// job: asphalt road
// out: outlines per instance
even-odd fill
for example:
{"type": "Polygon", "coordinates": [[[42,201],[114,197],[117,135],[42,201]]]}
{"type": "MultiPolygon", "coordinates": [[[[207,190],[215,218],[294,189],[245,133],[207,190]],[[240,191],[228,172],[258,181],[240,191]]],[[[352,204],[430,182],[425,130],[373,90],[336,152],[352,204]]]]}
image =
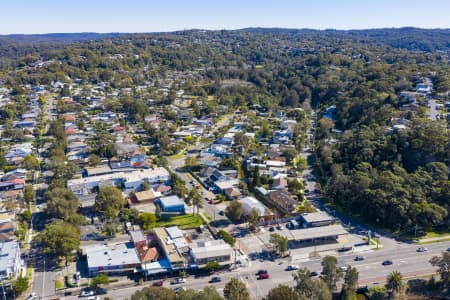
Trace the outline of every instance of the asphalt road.
{"type": "Polygon", "coordinates": [[[428,99],[429,113],[428,118],[431,120],[437,120],[437,115],[438,117],[439,112],[436,108],[437,102],[435,99],[430,98],[428,99]]]}
{"type": "MultiPolygon", "coordinates": [[[[450,242],[443,242],[427,245],[428,251],[420,253],[416,251],[419,246],[413,245],[407,245],[399,246],[395,251],[384,249],[370,251],[363,253],[350,253],[338,256],[338,261],[340,266],[344,266],[351,265],[357,268],[359,272],[359,285],[383,285],[387,275],[394,270],[400,271],[405,278],[435,273],[435,268],[430,265],[429,261],[432,256],[439,255],[450,246],[450,242]],[[382,262],[387,259],[392,260],[393,264],[389,266],[383,266],[382,262]],[[356,262],[354,259],[356,255],[361,255],[366,259],[356,262]]],[[[251,265],[247,268],[240,268],[236,270],[219,273],[211,276],[220,276],[223,282],[217,283],[209,283],[210,277],[202,277],[200,278],[188,277],[186,284],[180,285],[170,285],[169,282],[165,282],[165,287],[175,288],[180,286],[184,286],[191,289],[200,290],[207,286],[215,286],[218,291],[222,292],[224,286],[232,277],[237,277],[246,283],[253,299],[261,299],[272,288],[280,284],[293,285],[292,274],[295,271],[285,271],[286,267],[292,262],[284,260],[272,262],[270,261],[257,261],[251,261],[251,265]],[[257,280],[255,273],[260,269],[266,269],[270,275],[270,279],[264,280],[257,280]]],[[[116,290],[109,290],[107,296],[116,299],[122,299],[129,298],[131,294],[140,289],[151,284],[149,281],[145,286],[135,286],[116,290]]],[[[320,272],[322,268],[320,264],[321,258],[302,262],[293,262],[300,267],[306,267],[312,271],[320,272]]],[[[65,299],[76,299],[76,296],[72,296],[65,299]]]]}

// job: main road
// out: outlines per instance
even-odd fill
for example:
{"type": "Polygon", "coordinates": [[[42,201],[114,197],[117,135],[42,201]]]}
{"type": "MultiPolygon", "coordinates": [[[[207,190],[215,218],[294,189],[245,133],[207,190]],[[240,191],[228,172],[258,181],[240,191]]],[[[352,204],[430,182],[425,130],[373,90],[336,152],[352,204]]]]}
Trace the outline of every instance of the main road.
{"type": "MultiPolygon", "coordinates": [[[[417,252],[418,245],[400,245],[395,251],[383,249],[377,250],[373,250],[362,253],[349,253],[338,256],[338,260],[339,266],[346,266],[350,265],[357,268],[359,275],[359,285],[380,285],[384,284],[386,276],[393,271],[400,271],[406,279],[433,274],[437,271],[430,265],[429,261],[434,255],[439,255],[450,246],[450,242],[442,242],[428,245],[428,251],[424,252],[417,252]],[[386,260],[391,260],[394,264],[387,266],[383,266],[382,262],[386,260]],[[364,257],[364,261],[353,261],[357,254],[364,257]]],[[[261,299],[272,288],[280,284],[295,285],[292,277],[293,271],[286,271],[286,267],[292,262],[284,260],[268,261],[260,261],[256,260],[251,262],[249,267],[213,274],[222,278],[222,282],[212,284],[208,282],[211,277],[199,277],[201,278],[187,277],[187,283],[182,286],[192,289],[200,290],[208,286],[215,286],[220,293],[224,286],[231,278],[236,277],[245,282],[250,292],[253,299],[261,299]],[[271,279],[263,280],[257,280],[255,273],[260,269],[264,269],[268,271],[271,279]]],[[[115,290],[110,288],[107,296],[114,299],[125,299],[130,297],[134,292],[143,288],[143,287],[151,285],[151,282],[141,286],[132,286],[115,290]]],[[[300,267],[307,267],[310,271],[321,272],[321,258],[299,262],[293,262],[300,267]]],[[[163,285],[170,288],[175,288],[182,285],[170,285],[168,281],[163,285]]],[[[72,296],[65,299],[76,299],[76,297],[72,296]]]]}

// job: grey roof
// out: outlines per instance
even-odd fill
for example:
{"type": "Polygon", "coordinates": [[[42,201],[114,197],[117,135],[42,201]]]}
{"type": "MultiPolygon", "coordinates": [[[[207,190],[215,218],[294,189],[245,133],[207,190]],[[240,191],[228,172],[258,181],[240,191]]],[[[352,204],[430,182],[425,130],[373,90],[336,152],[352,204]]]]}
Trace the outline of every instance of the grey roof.
{"type": "Polygon", "coordinates": [[[138,255],[132,243],[125,243],[121,244],[111,245],[104,244],[87,247],[85,250],[87,256],[87,260],[89,268],[95,268],[109,266],[118,266],[128,264],[139,264],[140,260],[138,255]]]}
{"type": "Polygon", "coordinates": [[[332,225],[330,226],[313,227],[302,229],[292,230],[290,231],[293,237],[293,239],[298,241],[315,239],[343,235],[348,233],[343,226],[339,225],[332,225]]]}
{"type": "Polygon", "coordinates": [[[322,222],[327,221],[332,221],[336,219],[327,213],[323,211],[318,211],[320,212],[309,213],[305,213],[301,215],[301,216],[305,222],[310,223],[322,222]]]}
{"type": "Polygon", "coordinates": [[[134,243],[147,240],[146,239],[146,238],[142,231],[140,230],[132,230],[134,231],[130,231],[130,235],[132,240],[134,243]]]}
{"type": "Polygon", "coordinates": [[[0,245],[0,273],[4,273],[9,274],[15,272],[16,267],[17,263],[16,259],[19,255],[20,258],[20,251],[19,244],[15,241],[8,241],[6,242],[1,242],[0,245]]]}
{"type": "Polygon", "coordinates": [[[231,246],[222,240],[209,240],[207,241],[200,241],[196,243],[191,244],[190,248],[191,250],[191,254],[197,259],[230,255],[232,254],[232,250],[231,246]]]}
{"type": "Polygon", "coordinates": [[[159,200],[161,204],[165,207],[169,207],[173,206],[184,205],[184,203],[179,197],[175,195],[170,195],[172,196],[162,197],[159,200]]]}
{"type": "Polygon", "coordinates": [[[178,226],[171,226],[173,227],[168,227],[167,226],[166,231],[171,239],[175,239],[177,238],[184,237],[184,235],[183,231],[178,228],[178,226]]]}

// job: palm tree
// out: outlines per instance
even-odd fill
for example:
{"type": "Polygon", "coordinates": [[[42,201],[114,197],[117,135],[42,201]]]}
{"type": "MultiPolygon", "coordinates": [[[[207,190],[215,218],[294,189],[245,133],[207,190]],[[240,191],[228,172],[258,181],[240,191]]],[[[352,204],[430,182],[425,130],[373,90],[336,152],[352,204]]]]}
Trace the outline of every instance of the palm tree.
{"type": "Polygon", "coordinates": [[[188,196],[190,199],[193,206],[193,214],[195,214],[195,208],[197,208],[197,216],[199,213],[199,206],[201,202],[202,199],[200,195],[196,189],[191,189],[188,196]]]}
{"type": "Polygon", "coordinates": [[[386,287],[390,292],[390,299],[401,299],[404,289],[404,285],[403,278],[401,273],[397,271],[393,271],[393,272],[389,274],[387,278],[386,287]]]}

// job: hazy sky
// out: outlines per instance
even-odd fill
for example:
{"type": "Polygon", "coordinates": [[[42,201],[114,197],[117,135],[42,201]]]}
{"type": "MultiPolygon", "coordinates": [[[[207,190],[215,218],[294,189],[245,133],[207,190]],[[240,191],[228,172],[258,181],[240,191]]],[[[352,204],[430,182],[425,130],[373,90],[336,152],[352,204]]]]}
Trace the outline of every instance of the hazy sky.
{"type": "Polygon", "coordinates": [[[197,28],[206,29],[234,29],[248,27],[274,27],[327,29],[325,28],[350,29],[411,26],[426,28],[450,28],[450,0],[271,0],[159,0],[31,0],[5,0],[0,2],[0,34],[21,33],[78,32],[141,32],[168,31],[197,28]]]}

